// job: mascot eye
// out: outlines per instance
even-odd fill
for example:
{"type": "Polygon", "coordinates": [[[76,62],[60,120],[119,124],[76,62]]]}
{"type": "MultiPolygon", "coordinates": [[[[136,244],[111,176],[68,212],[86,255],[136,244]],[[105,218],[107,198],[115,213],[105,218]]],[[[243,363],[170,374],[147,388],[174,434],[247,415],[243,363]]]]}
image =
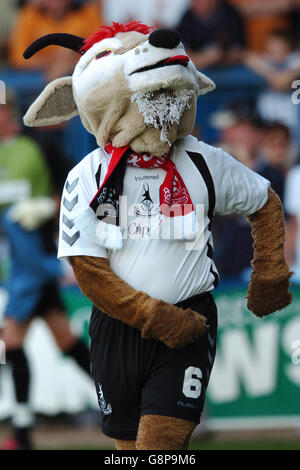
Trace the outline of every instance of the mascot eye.
{"type": "Polygon", "coordinates": [[[110,50],[106,50],[96,55],[95,59],[97,60],[111,54],[113,52],[110,50]]]}

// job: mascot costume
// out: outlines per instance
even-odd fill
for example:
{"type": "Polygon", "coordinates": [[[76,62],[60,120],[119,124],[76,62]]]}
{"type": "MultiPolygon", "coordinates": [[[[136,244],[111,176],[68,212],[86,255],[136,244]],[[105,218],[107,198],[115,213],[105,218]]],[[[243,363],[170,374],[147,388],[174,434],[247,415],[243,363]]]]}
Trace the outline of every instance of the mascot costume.
{"type": "Polygon", "coordinates": [[[248,292],[248,307],[255,315],[262,317],[286,306],[292,301],[289,286],[290,272],[284,257],[284,221],[281,203],[267,181],[224,152],[199,141],[190,135],[193,130],[198,96],[214,89],[214,82],[197,70],[185,51],[179,34],[173,30],[151,28],[136,21],[125,25],[115,23],[110,27],[103,27],[89,39],[66,34],[52,34],[39,39],[25,51],[24,57],[29,58],[47,45],[57,45],[76,50],[81,56],[72,76],[55,80],[47,86],[25,115],[24,121],[27,126],[41,126],[61,123],[78,114],[85,128],[96,137],[99,147],[86,157],[69,173],[62,198],[58,257],[67,259],[72,267],[81,290],[94,303],[90,325],[91,349],[91,366],[103,419],[103,432],[114,439],[117,449],[187,449],[193,429],[199,423],[216,348],[217,312],[211,292],[218,283],[218,274],[214,263],[211,227],[214,214],[245,213],[251,225],[254,242],[253,270],[248,292]]]}

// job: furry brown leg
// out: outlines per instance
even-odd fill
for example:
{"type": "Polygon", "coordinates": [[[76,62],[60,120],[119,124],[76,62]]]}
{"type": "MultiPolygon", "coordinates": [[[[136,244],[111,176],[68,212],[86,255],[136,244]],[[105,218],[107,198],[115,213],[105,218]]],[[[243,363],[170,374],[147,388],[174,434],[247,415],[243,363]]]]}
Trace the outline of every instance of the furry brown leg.
{"type": "Polygon", "coordinates": [[[254,241],[254,258],[252,262],[253,268],[248,293],[248,308],[256,315],[260,317],[267,315],[283,308],[290,304],[292,299],[292,294],[288,291],[289,285],[289,279],[291,275],[284,254],[285,230],[282,206],[279,198],[275,192],[270,187],[268,202],[258,211],[247,218],[252,226],[252,234],[254,241]]]}
{"type": "Polygon", "coordinates": [[[191,435],[196,425],[196,423],[177,418],[157,415],[145,415],[141,417],[136,444],[137,450],[186,450],[188,447],[191,435]]]}
{"type": "Polygon", "coordinates": [[[132,440],[124,440],[114,439],[114,442],[117,450],[136,450],[136,441],[132,440]]]}

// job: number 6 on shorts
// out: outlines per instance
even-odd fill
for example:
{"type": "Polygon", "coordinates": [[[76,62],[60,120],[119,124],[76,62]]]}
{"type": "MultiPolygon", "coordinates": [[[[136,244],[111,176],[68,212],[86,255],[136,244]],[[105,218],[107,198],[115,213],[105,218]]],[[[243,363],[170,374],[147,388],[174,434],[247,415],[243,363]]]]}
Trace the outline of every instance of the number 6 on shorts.
{"type": "Polygon", "coordinates": [[[202,378],[202,372],[199,368],[191,366],[185,370],[185,374],[184,379],[182,392],[186,397],[191,398],[197,399],[201,394],[202,386],[201,380],[202,378]]]}

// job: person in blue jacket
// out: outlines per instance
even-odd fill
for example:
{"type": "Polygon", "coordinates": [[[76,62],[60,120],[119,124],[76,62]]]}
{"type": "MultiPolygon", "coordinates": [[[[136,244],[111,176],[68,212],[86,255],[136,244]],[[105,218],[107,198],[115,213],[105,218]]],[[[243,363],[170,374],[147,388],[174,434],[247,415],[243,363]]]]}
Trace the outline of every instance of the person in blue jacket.
{"type": "Polygon", "coordinates": [[[61,190],[57,181],[65,179],[62,159],[57,159],[58,153],[54,152],[56,159],[55,166],[51,161],[53,154],[53,146],[45,145],[46,152],[31,138],[22,134],[12,98],[7,104],[0,107],[0,224],[5,236],[9,242],[11,254],[10,264],[11,268],[6,284],[8,298],[1,338],[5,343],[7,363],[11,366],[15,397],[15,405],[12,418],[13,436],[3,443],[2,449],[29,449],[33,447],[31,435],[33,424],[33,415],[30,405],[30,368],[23,346],[25,337],[32,321],[37,316],[42,317],[52,332],[59,348],[74,359],[86,373],[90,375],[89,354],[87,346],[71,332],[60,293],[59,279],[62,275],[61,263],[57,260],[55,239],[56,235],[58,202],[56,196],[61,190]],[[51,147],[51,155],[46,154],[51,147]],[[52,172],[55,168],[57,175],[52,172]]]}

